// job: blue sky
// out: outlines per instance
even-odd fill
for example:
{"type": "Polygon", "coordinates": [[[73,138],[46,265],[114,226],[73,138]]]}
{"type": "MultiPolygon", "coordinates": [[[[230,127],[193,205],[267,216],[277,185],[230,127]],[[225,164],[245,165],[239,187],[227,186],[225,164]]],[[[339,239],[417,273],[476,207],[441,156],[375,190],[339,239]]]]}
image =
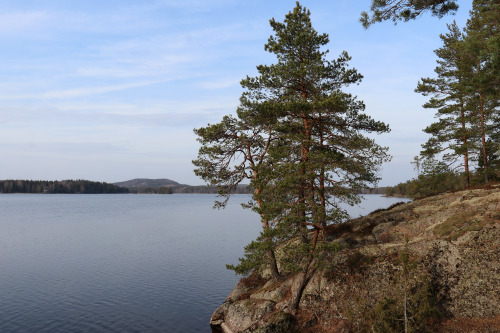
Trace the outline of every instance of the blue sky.
{"type": "MultiPolygon", "coordinates": [[[[0,179],[84,179],[113,182],[137,178],[166,178],[192,185],[204,183],[193,174],[191,160],[195,158],[199,146],[191,129],[219,121],[223,115],[235,112],[242,90],[238,82],[247,75],[256,76],[256,65],[273,63],[274,57],[263,49],[272,32],[268,20],[273,17],[281,21],[296,3],[290,0],[263,1],[219,0],[150,0],[146,1],[114,0],[100,1],[40,0],[0,1],[0,179]]],[[[471,1],[460,1],[458,14],[440,19],[427,15],[413,22],[394,25],[388,21],[364,30],[358,21],[361,11],[368,9],[371,0],[307,0],[300,3],[310,10],[314,29],[330,35],[330,57],[335,59],[343,49],[352,56],[351,65],[364,75],[362,84],[348,89],[365,102],[367,114],[389,124],[393,132],[375,137],[378,143],[389,147],[394,159],[382,168],[380,185],[392,185],[416,176],[410,162],[428,137],[421,130],[433,121],[434,112],[420,107],[427,99],[413,92],[419,79],[433,75],[436,58],[432,51],[442,45],[438,34],[446,32],[446,24],[455,20],[463,28],[468,16],[471,1]]]]}

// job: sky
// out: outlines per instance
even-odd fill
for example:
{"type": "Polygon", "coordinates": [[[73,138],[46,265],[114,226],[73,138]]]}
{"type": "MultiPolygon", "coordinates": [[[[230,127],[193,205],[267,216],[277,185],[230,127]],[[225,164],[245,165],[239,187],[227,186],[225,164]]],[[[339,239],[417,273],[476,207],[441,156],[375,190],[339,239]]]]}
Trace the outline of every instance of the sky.
{"type": "MultiPolygon", "coordinates": [[[[225,114],[234,114],[243,90],[239,83],[245,76],[257,76],[256,65],[276,62],[274,56],[263,49],[272,31],[268,21],[273,18],[281,22],[296,3],[290,0],[146,0],[142,1],[130,0],[28,0],[18,1],[0,0],[0,179],[38,179],[43,180],[86,179],[96,181],[116,182],[137,178],[168,178],[184,184],[199,185],[204,182],[194,175],[192,162],[200,148],[192,129],[220,121],[225,114]]],[[[434,111],[421,108],[428,98],[413,92],[420,78],[434,76],[436,57],[433,51],[442,45],[439,34],[447,32],[446,24],[455,20],[461,28],[465,25],[472,1],[458,1],[460,8],[456,15],[439,19],[428,14],[412,22],[395,25],[391,22],[378,23],[365,31],[359,22],[360,12],[369,8],[371,0],[303,0],[300,4],[310,9],[313,28],[330,36],[329,59],[335,59],[344,49],[352,58],[350,64],[365,77],[360,85],[347,89],[366,103],[366,113],[376,119],[389,124],[392,132],[374,137],[377,143],[390,148],[392,161],[383,165],[378,186],[389,186],[416,177],[416,172],[410,163],[428,137],[421,130],[434,121],[434,111]]]]}

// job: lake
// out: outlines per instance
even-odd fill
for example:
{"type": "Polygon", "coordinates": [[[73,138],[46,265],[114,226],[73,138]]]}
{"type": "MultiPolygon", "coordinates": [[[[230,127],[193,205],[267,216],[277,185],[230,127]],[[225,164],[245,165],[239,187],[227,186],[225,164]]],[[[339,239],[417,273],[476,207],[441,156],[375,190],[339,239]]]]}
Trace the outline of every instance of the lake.
{"type": "MultiPolygon", "coordinates": [[[[212,210],[214,195],[188,194],[154,195],[115,194],[111,195],[19,194],[0,194],[0,332],[210,332],[209,321],[211,314],[224,300],[239,279],[234,273],[225,269],[225,264],[236,263],[243,253],[243,247],[258,235],[261,228],[257,214],[241,208],[240,204],[249,200],[249,195],[235,195],[224,210],[212,210]]],[[[348,208],[352,216],[365,215],[376,209],[386,207],[405,199],[366,195],[362,206],[348,208]]]]}

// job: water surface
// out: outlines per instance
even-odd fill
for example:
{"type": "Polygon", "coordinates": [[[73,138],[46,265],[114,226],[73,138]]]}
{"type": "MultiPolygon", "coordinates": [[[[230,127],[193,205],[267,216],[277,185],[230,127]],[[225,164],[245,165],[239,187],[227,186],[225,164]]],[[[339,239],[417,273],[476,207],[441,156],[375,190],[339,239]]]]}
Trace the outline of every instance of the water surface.
{"type": "MultiPolygon", "coordinates": [[[[235,263],[243,253],[243,247],[258,235],[260,228],[258,217],[249,210],[243,210],[239,204],[250,200],[248,195],[236,195],[225,210],[212,210],[215,196],[190,194],[168,195],[73,195],[1,194],[0,202],[0,332],[210,332],[208,321],[215,308],[222,303],[239,278],[225,268],[226,263],[235,263]]],[[[350,209],[353,216],[364,215],[375,209],[388,206],[401,199],[367,195],[363,206],[350,209]]]]}

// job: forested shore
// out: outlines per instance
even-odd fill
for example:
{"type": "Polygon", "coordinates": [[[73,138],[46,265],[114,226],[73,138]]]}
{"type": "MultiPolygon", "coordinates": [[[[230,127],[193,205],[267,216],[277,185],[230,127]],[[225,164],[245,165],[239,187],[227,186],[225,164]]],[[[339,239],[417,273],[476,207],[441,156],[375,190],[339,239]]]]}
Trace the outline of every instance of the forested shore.
{"type": "MultiPolygon", "coordinates": [[[[42,193],[53,194],[57,193],[76,194],[119,194],[123,193],[144,194],[217,194],[218,189],[214,186],[201,185],[195,186],[186,185],[134,187],[120,186],[104,182],[100,182],[84,180],[66,180],[58,181],[36,180],[0,180],[0,193],[42,193]]],[[[385,194],[386,187],[360,189],[360,194],[385,194]]],[[[253,189],[247,185],[240,185],[233,189],[233,194],[248,194],[253,192],[253,189]]]]}
{"type": "Polygon", "coordinates": [[[64,193],[68,194],[72,193],[87,194],[105,194],[128,193],[130,189],[103,182],[99,182],[84,180],[69,180],[55,181],[33,180],[0,180],[0,193],[48,193],[52,194],[57,193],[64,193]]]}
{"type": "MultiPolygon", "coordinates": [[[[217,194],[219,189],[215,186],[200,185],[196,186],[184,185],[180,185],[178,186],[161,186],[153,187],[155,186],[143,187],[129,187],[130,193],[139,194],[208,194],[217,194]]],[[[359,190],[359,194],[385,194],[387,187],[378,187],[374,188],[364,188],[359,190]]],[[[250,186],[246,185],[240,185],[232,190],[231,194],[252,194],[254,190],[250,186]]]]}
{"type": "MultiPolygon", "coordinates": [[[[453,192],[467,189],[471,189],[485,185],[483,172],[471,172],[468,176],[461,172],[455,171],[442,171],[438,170],[420,174],[417,178],[411,179],[393,186],[385,187],[383,193],[388,196],[397,197],[406,197],[414,199],[434,195],[445,192],[453,192]],[[465,178],[471,179],[468,186],[465,185],[465,178]]],[[[488,184],[496,184],[500,183],[500,168],[494,166],[490,168],[490,180],[488,184]]]]}

